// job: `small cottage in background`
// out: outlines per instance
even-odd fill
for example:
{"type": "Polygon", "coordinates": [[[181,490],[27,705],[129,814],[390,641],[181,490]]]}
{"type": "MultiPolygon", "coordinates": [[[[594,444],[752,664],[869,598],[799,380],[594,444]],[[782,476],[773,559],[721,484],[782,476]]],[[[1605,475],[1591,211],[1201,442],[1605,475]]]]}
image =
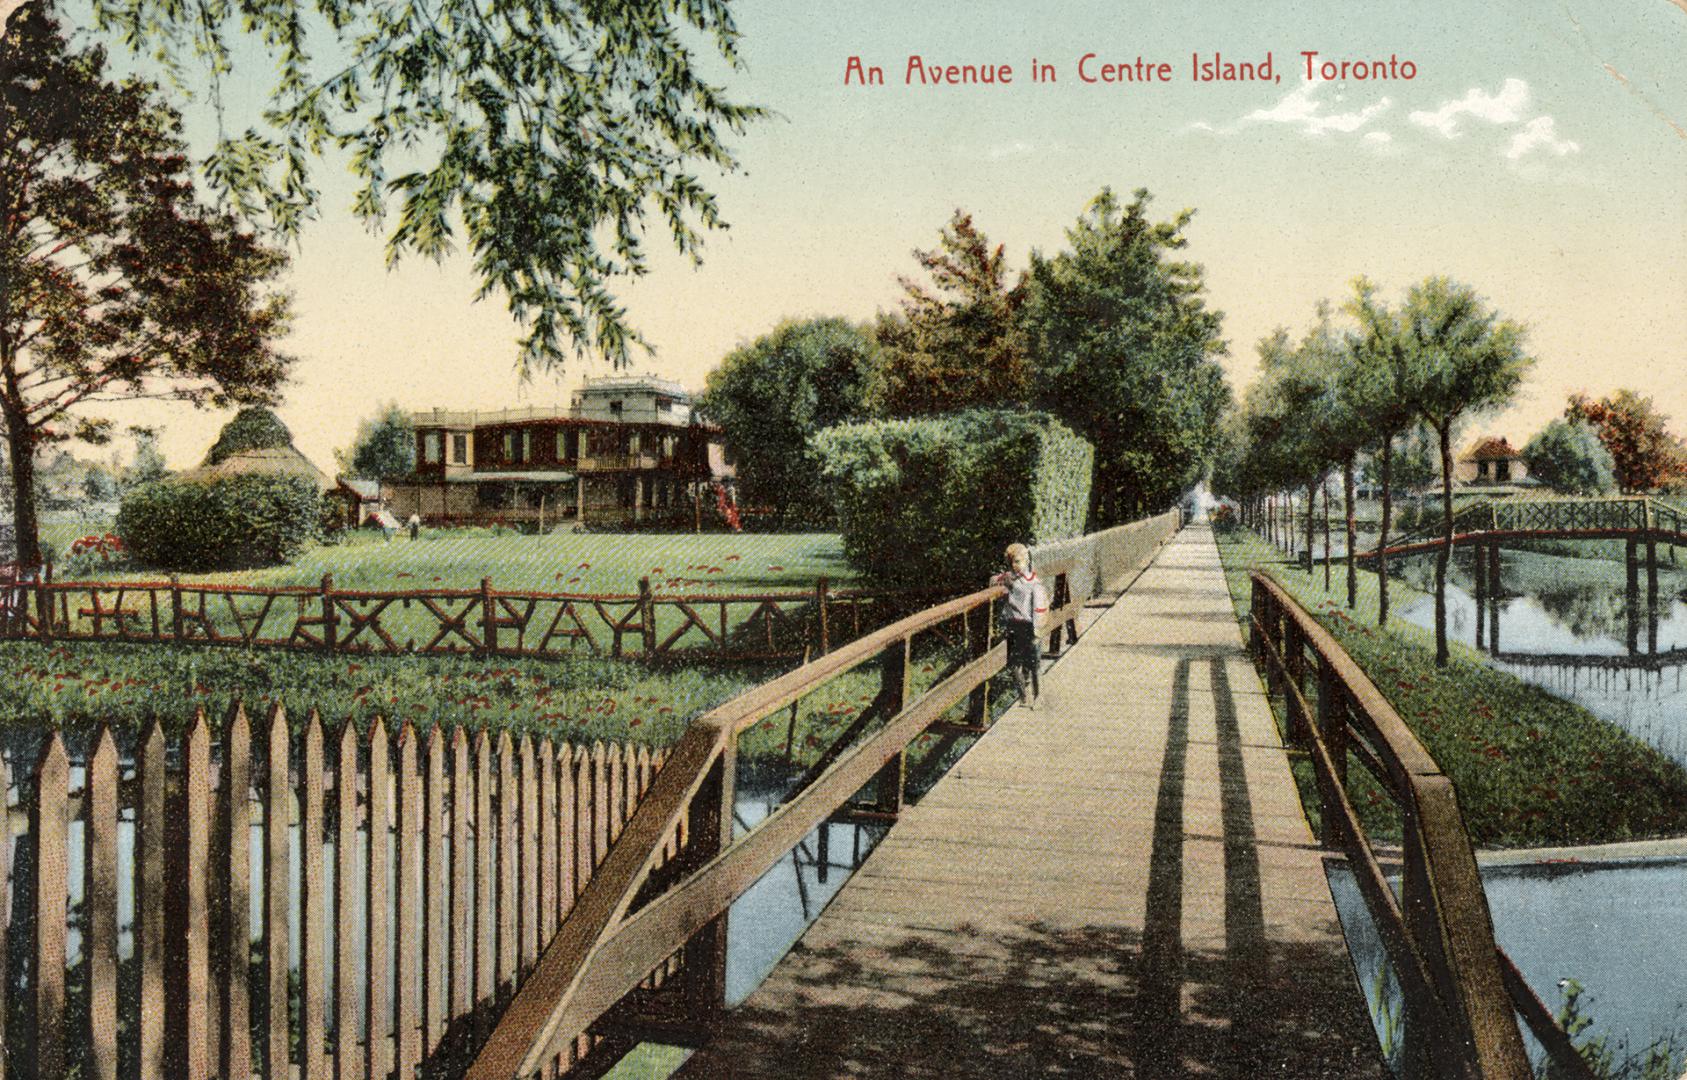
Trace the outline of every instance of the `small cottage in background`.
{"type": "Polygon", "coordinates": [[[1485,436],[1476,440],[1455,462],[1454,481],[1467,486],[1481,486],[1534,484],[1529,478],[1527,468],[1519,452],[1503,437],[1485,436]]]}
{"type": "Polygon", "coordinates": [[[397,522],[386,511],[379,481],[341,476],[337,478],[336,487],[328,494],[341,506],[342,520],[346,528],[359,528],[372,520],[379,525],[397,527],[397,522]]]}
{"type": "Polygon", "coordinates": [[[203,465],[182,474],[187,479],[209,481],[228,476],[243,475],[295,475],[310,479],[322,493],[331,490],[335,485],[326,475],[292,445],[241,450],[229,454],[214,464],[203,465]]]}

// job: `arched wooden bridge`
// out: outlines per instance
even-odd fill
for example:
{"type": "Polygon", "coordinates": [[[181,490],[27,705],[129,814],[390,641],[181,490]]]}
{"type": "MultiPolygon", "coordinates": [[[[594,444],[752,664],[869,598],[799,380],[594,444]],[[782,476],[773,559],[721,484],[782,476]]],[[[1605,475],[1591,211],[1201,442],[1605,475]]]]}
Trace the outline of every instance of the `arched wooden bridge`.
{"type": "Polygon", "coordinates": [[[676,747],[465,1075],[473,1079],[599,1074],[641,1040],[696,1046],[681,1077],[1167,1077],[1192,1075],[1357,1078],[1390,1076],[1352,969],[1324,867],[1342,859],[1361,890],[1401,990],[1405,1024],[1394,1062],[1407,1077],[1531,1078],[1523,1031],[1531,1030],[1566,1076],[1589,1075],[1561,1030],[1494,943],[1490,917],[1452,786],[1379,692],[1315,622],[1266,577],[1253,580],[1252,649],[1265,671],[1263,684],[1239,634],[1211,530],[1197,524],[1177,532],[1119,598],[1057,597],[1054,663],[1036,712],[1017,706],[991,724],[984,690],[1006,659],[990,614],[1000,591],[990,588],[912,616],[761,687],[699,719],[676,747]],[[822,822],[843,819],[893,823],[887,835],[806,935],[744,1005],[724,1007],[725,924],[732,901],[822,822]],[[879,690],[866,714],[781,807],[746,833],[728,828],[740,734],[847,672],[877,670],[879,690]],[[1345,793],[1349,761],[1373,773],[1406,821],[1397,887],[1380,865],[1345,793]],[[907,799],[908,745],[921,735],[982,737],[916,804],[907,799]],[[1293,736],[1319,779],[1324,835],[1308,830],[1270,697],[1283,699],[1293,736]],[[916,650],[935,632],[966,647],[948,670],[923,679],[916,650]]]}
{"type": "MultiPolygon", "coordinates": [[[[1644,496],[1586,499],[1505,499],[1480,502],[1454,513],[1452,542],[1456,547],[1544,539],[1616,539],[1645,545],[1655,553],[1656,545],[1687,546],[1687,515],[1670,503],[1644,496]]],[[[1353,557],[1362,564],[1384,555],[1391,557],[1431,552],[1447,544],[1443,536],[1405,538],[1380,549],[1357,552],[1353,557]]]]}

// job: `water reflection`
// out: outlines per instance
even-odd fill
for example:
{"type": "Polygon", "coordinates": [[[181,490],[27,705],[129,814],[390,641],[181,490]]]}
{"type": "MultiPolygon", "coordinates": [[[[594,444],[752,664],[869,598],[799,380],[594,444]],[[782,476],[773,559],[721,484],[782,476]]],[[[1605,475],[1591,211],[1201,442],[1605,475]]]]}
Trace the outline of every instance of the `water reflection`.
{"type": "MultiPolygon", "coordinates": [[[[1504,552],[1498,583],[1482,580],[1468,555],[1455,561],[1447,588],[1448,636],[1485,652],[1494,666],[1578,704],[1687,766],[1687,605],[1673,590],[1679,581],[1671,574],[1657,592],[1637,586],[1646,574],[1625,580],[1621,562],[1504,552]]],[[[1432,562],[1419,557],[1400,566],[1400,578],[1419,589],[1432,587],[1432,562]]],[[[1425,596],[1401,607],[1399,617],[1426,628],[1433,628],[1433,599],[1425,596]]]]}
{"type": "MultiPolygon", "coordinates": [[[[1687,910],[1679,901],[1687,887],[1687,859],[1676,857],[1610,863],[1484,866],[1482,876],[1498,942],[1550,1009],[1561,1007],[1563,980],[1574,979],[1585,988],[1581,1009],[1594,1023],[1578,1040],[1602,1036],[1623,1055],[1639,1053],[1659,1041],[1679,1040],[1687,1027],[1687,910]]],[[[1380,1042],[1397,1069],[1405,1019],[1401,989],[1352,875],[1344,866],[1332,865],[1328,877],[1359,983],[1363,987],[1380,1042]]],[[[1530,1054],[1539,1063],[1544,1052],[1524,1031],[1530,1054]]]]}

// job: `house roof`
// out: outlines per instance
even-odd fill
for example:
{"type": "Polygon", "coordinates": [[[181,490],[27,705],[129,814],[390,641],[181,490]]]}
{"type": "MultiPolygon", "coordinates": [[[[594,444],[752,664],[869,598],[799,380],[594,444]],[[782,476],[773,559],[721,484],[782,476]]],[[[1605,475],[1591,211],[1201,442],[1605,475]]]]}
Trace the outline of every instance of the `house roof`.
{"type": "Polygon", "coordinates": [[[340,477],[337,482],[340,487],[366,501],[378,501],[380,497],[380,481],[358,478],[340,477]]]}
{"type": "Polygon", "coordinates": [[[218,463],[186,471],[183,475],[190,479],[209,480],[238,475],[295,475],[306,476],[324,490],[334,486],[327,476],[295,448],[288,447],[245,450],[230,455],[218,463]]]}
{"type": "Polygon", "coordinates": [[[1463,460],[1472,461],[1510,459],[1518,459],[1522,455],[1503,437],[1483,437],[1475,442],[1462,456],[1463,460]]]}

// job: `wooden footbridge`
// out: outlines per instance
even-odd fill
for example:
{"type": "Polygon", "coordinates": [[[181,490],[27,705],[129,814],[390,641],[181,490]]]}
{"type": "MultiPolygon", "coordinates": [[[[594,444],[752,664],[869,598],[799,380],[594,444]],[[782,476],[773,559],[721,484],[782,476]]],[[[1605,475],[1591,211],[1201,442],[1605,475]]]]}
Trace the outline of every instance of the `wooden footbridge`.
{"type": "Polygon", "coordinates": [[[771,682],[701,718],[675,748],[465,1075],[474,1079],[597,1074],[643,1039],[696,1046],[682,1077],[986,1076],[1161,1077],[1196,1075],[1364,1078],[1389,1075],[1343,940],[1324,870],[1329,858],[1345,858],[1385,945],[1406,1009],[1397,1063],[1408,1077],[1531,1077],[1521,1030],[1529,1027],[1568,1077],[1588,1075],[1563,1034],[1494,944],[1488,910],[1451,785],[1378,692],[1322,630],[1267,578],[1254,579],[1253,648],[1269,675],[1264,687],[1243,646],[1210,530],[1195,525],[1178,532],[1116,603],[1057,600],[1055,644],[1067,649],[1048,673],[1038,709],[1013,708],[992,724],[985,689],[1006,658],[990,615],[1000,590],[988,589],[914,615],[771,682]],[[841,818],[895,823],[884,840],[763,986],[734,1010],[724,1008],[725,921],[732,901],[822,822],[841,818]],[[879,690],[870,708],[797,793],[755,828],[734,837],[729,818],[740,734],[850,671],[878,669],[879,690]],[[1378,863],[1345,792],[1349,764],[1368,769],[1400,807],[1405,824],[1397,885],[1378,863]],[[983,737],[914,805],[907,802],[910,743],[923,735],[983,737]],[[1324,834],[1314,838],[1303,814],[1267,692],[1282,695],[1295,739],[1319,778],[1324,834]],[[920,677],[934,637],[960,653],[946,672],[920,677]]]}
{"type": "MultiPolygon", "coordinates": [[[[1458,546],[1483,546],[1538,539],[1626,540],[1631,564],[1638,562],[1638,546],[1646,546],[1649,564],[1655,566],[1657,545],[1687,546],[1687,515],[1672,504],[1644,496],[1583,499],[1496,499],[1476,503],[1453,514],[1453,545],[1458,546]]],[[[1374,561],[1380,556],[1400,556],[1434,551],[1448,543],[1444,536],[1405,536],[1383,548],[1355,553],[1358,562],[1374,561]]]]}

